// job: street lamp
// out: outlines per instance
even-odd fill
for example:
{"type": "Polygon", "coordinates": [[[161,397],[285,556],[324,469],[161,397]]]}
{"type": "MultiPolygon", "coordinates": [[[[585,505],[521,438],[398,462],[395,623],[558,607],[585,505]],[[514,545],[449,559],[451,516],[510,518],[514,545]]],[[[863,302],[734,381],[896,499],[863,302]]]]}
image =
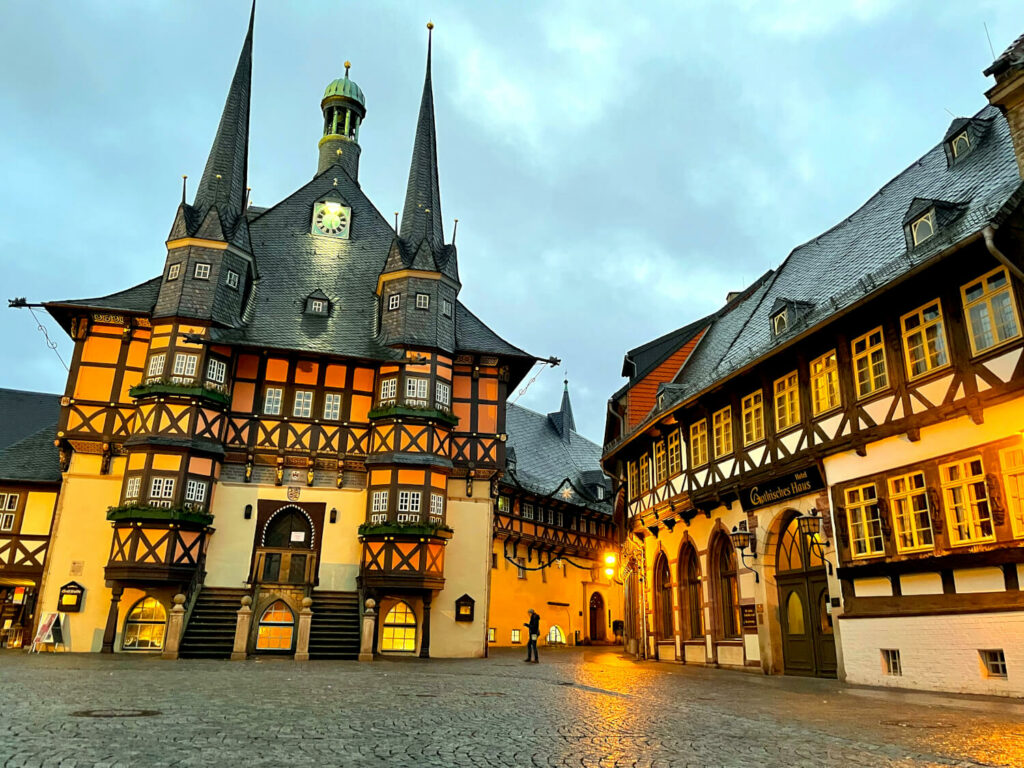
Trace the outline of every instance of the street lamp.
{"type": "Polygon", "coordinates": [[[615,575],[615,569],[618,559],[614,553],[609,552],[605,554],[604,558],[605,566],[604,572],[606,577],[611,578],[615,575]]]}
{"type": "MultiPolygon", "coordinates": [[[[744,566],[749,568],[746,561],[746,555],[745,550],[749,547],[751,551],[751,559],[755,561],[757,557],[756,544],[756,534],[752,531],[748,530],[744,524],[743,529],[738,525],[733,527],[730,536],[733,545],[740,554],[741,561],[744,566]]],[[[754,574],[755,579],[755,583],[759,583],[759,575],[757,571],[751,568],[754,574]]]]}
{"type": "Polygon", "coordinates": [[[806,538],[809,547],[815,550],[821,559],[825,562],[829,575],[833,575],[833,568],[831,562],[826,558],[822,542],[820,536],[822,525],[822,518],[818,513],[816,509],[796,518],[800,534],[806,538]]]}

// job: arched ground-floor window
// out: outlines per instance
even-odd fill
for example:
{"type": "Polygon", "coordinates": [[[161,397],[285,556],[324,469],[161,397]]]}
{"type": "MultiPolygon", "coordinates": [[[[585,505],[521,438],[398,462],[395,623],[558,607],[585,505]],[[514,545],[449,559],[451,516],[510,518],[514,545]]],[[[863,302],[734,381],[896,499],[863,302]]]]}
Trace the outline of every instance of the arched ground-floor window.
{"type": "Polygon", "coordinates": [[[157,599],[148,596],[135,603],[129,612],[125,621],[122,643],[122,650],[141,651],[162,650],[166,625],[166,611],[162,605],[157,599]]]}
{"type": "Polygon", "coordinates": [[[736,553],[727,535],[719,535],[713,549],[712,563],[709,570],[715,582],[715,595],[718,623],[716,636],[723,638],[736,638],[740,637],[739,618],[737,568],[736,553]]]}
{"type": "Polygon", "coordinates": [[[691,640],[703,638],[703,604],[701,590],[699,558],[692,545],[687,544],[682,551],[679,565],[680,587],[680,603],[682,611],[682,628],[685,639],[691,640]]]}
{"type": "Polygon", "coordinates": [[[561,628],[557,625],[552,625],[550,628],[546,637],[546,642],[551,645],[560,644],[566,644],[565,636],[561,628]]]}
{"type": "Polygon", "coordinates": [[[380,648],[382,652],[414,652],[416,647],[416,634],[417,626],[415,614],[407,602],[400,601],[388,611],[383,624],[383,632],[380,648]]]}
{"type": "Polygon", "coordinates": [[[665,640],[673,638],[674,633],[671,573],[667,558],[663,553],[656,562],[655,570],[656,629],[659,639],[665,640]]]}
{"type": "Polygon", "coordinates": [[[295,619],[291,610],[283,601],[277,600],[264,611],[260,618],[258,625],[256,651],[287,652],[292,650],[293,644],[295,619]]]}

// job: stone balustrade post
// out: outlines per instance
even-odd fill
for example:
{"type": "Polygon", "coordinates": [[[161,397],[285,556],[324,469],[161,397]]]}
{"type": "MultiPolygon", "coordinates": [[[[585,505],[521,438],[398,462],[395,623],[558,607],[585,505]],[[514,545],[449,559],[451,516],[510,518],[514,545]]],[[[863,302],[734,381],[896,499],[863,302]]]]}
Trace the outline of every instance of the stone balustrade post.
{"type": "Polygon", "coordinates": [[[248,653],[248,642],[252,611],[251,607],[252,599],[248,594],[241,598],[241,606],[237,613],[236,626],[233,650],[231,656],[231,660],[246,660],[248,653]]]}
{"type": "Polygon", "coordinates": [[[168,620],[163,650],[161,656],[165,659],[177,659],[181,640],[183,633],[185,612],[184,605],[186,598],[185,594],[177,593],[172,599],[172,606],[168,620]]]}
{"type": "Polygon", "coordinates": [[[376,626],[376,614],[375,610],[376,603],[374,599],[368,598],[365,602],[365,608],[363,616],[360,650],[358,657],[358,661],[363,662],[370,662],[373,658],[373,642],[376,626]]]}
{"type": "Polygon", "coordinates": [[[304,661],[309,660],[309,645],[312,613],[311,607],[313,600],[309,596],[302,598],[302,606],[299,612],[295,659],[297,661],[304,661]]]}

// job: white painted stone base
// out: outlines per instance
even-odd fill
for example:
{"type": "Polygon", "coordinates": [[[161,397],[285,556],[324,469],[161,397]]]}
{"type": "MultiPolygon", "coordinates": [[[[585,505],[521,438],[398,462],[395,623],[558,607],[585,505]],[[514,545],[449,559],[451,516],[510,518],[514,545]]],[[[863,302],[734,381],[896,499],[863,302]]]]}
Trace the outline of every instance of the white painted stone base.
{"type": "Polygon", "coordinates": [[[1024,696],[1024,612],[997,613],[872,619],[840,619],[840,632],[846,677],[848,683],[964,693],[1009,696],[1024,696]],[[979,649],[1001,649],[1005,652],[1008,674],[1007,679],[987,678],[980,659],[979,649]],[[903,675],[891,676],[885,673],[881,649],[899,649],[903,675]]]}

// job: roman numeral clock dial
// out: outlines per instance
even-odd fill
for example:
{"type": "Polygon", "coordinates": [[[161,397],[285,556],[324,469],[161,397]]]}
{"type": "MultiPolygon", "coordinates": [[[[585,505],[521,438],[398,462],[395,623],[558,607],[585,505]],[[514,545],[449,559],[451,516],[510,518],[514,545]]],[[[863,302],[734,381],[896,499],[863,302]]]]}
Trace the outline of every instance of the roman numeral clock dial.
{"type": "Polygon", "coordinates": [[[337,203],[327,202],[317,204],[315,208],[313,226],[315,234],[325,235],[344,238],[348,236],[349,222],[349,210],[337,203]]]}

